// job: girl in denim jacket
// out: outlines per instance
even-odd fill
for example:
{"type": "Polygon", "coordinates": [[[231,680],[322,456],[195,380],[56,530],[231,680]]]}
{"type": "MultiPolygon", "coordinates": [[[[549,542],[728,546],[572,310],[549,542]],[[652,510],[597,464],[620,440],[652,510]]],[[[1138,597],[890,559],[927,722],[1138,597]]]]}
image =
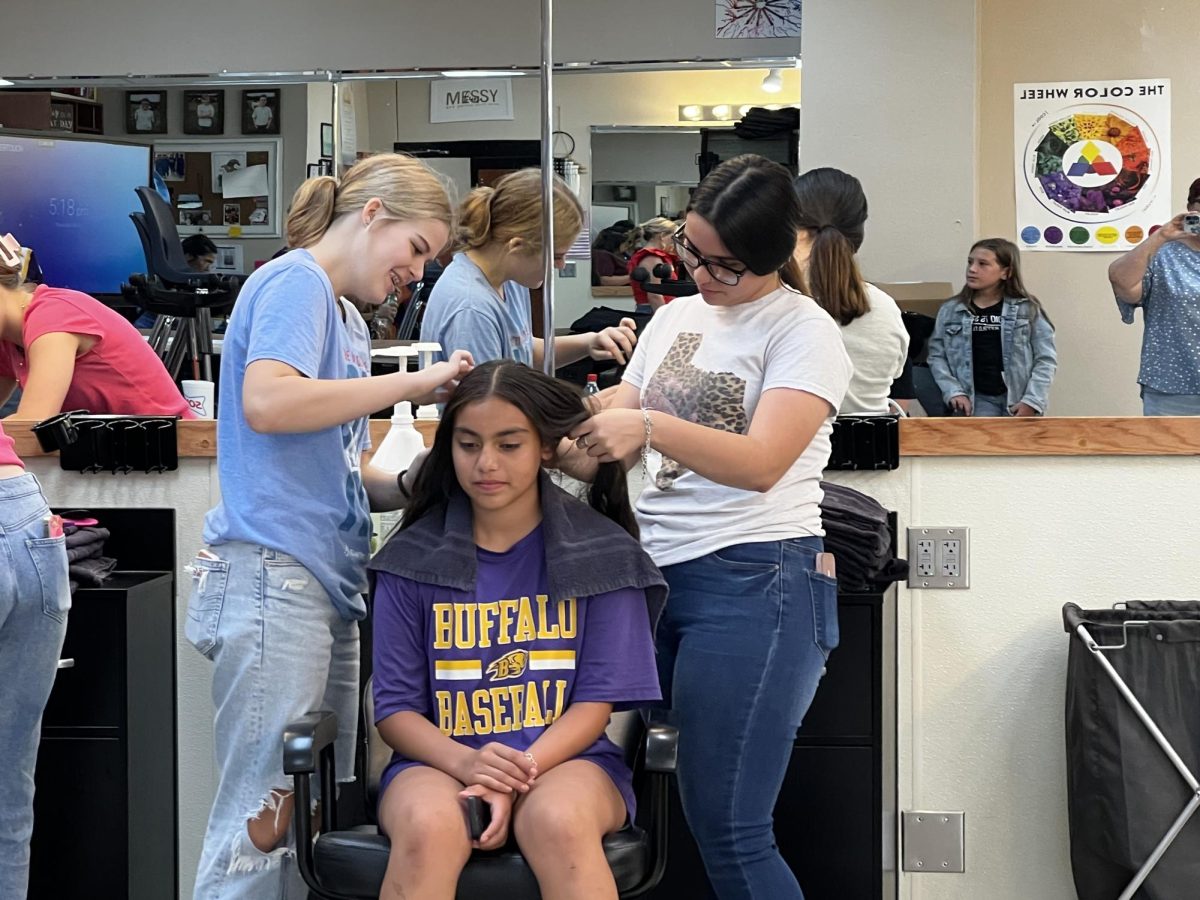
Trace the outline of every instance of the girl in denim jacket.
{"type": "Polygon", "coordinates": [[[980,240],[970,250],[963,290],[939,309],[929,347],[928,364],[951,414],[970,416],[1032,416],[1045,414],[1049,390],[1057,366],[1053,324],[1038,300],[1025,289],[1019,271],[1019,250],[1012,242],[997,237],[980,240]]]}

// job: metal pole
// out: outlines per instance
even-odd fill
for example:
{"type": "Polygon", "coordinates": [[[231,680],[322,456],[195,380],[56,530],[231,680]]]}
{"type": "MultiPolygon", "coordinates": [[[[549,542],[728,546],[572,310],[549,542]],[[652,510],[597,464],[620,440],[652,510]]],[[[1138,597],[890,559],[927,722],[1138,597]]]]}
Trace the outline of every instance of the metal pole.
{"type": "Polygon", "coordinates": [[[340,115],[342,96],[342,92],[346,86],[341,80],[335,77],[332,71],[327,74],[331,85],[331,116],[333,124],[334,141],[333,148],[333,157],[330,164],[330,174],[339,178],[342,172],[341,161],[341,155],[344,137],[342,133],[342,119],[340,115]]]}
{"type": "Polygon", "coordinates": [[[541,139],[541,161],[543,213],[544,280],[542,288],[543,296],[543,332],[544,338],[543,371],[552,376],[555,371],[554,338],[554,289],[555,283],[553,209],[553,129],[552,48],[552,22],[553,0],[541,0],[541,139]]]}

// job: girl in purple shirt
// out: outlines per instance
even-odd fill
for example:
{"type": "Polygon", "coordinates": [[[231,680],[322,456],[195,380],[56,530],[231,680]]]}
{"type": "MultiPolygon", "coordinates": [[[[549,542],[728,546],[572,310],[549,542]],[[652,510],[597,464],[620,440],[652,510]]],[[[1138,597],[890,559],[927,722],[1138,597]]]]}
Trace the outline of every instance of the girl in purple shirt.
{"type": "Polygon", "coordinates": [[[379,821],[393,844],[382,898],[451,897],[473,847],[495,850],[513,836],[547,896],[618,897],[602,847],[602,837],[621,828],[635,813],[631,775],[620,750],[604,734],[611,712],[660,699],[651,626],[665,594],[662,578],[638,545],[622,467],[613,463],[591,489],[591,509],[566,495],[541,473],[565,435],[588,415],[577,390],[510,360],[481,365],[463,380],[443,415],[430,456],[421,468],[402,529],[376,557],[374,694],[376,725],[395,752],[381,783],[379,821]],[[465,798],[475,795],[491,806],[491,823],[478,841],[471,843],[464,814],[465,798]]]}

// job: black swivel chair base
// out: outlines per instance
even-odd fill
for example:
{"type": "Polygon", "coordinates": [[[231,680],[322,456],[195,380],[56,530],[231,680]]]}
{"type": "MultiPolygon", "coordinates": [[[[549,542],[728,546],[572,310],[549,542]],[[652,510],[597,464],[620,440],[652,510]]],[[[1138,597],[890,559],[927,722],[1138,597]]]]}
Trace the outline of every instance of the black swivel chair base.
{"type": "MultiPolygon", "coordinates": [[[[311,713],[288,727],[284,734],[284,771],[295,779],[294,825],[299,868],[313,896],[326,900],[374,900],[378,898],[389,859],[390,841],[371,824],[339,831],[335,816],[333,745],[337,732],[336,718],[331,712],[311,713]],[[322,832],[314,842],[310,816],[313,776],[320,771],[322,832]]],[[[632,824],[604,839],[604,850],[622,899],[638,897],[655,888],[665,872],[668,841],[669,779],[674,774],[677,736],[674,728],[653,724],[644,730],[644,742],[636,753],[640,766],[635,767],[635,782],[640,775],[643,828],[632,824]]],[[[541,896],[534,875],[518,850],[506,848],[494,852],[475,851],[464,869],[458,885],[457,900],[534,900],[541,896]]],[[[381,775],[381,767],[369,774],[368,796],[381,775]]],[[[641,737],[642,729],[627,729],[631,741],[641,737]]],[[[381,740],[371,727],[367,743],[381,740]]],[[[367,757],[378,761],[378,752],[367,757]]]]}

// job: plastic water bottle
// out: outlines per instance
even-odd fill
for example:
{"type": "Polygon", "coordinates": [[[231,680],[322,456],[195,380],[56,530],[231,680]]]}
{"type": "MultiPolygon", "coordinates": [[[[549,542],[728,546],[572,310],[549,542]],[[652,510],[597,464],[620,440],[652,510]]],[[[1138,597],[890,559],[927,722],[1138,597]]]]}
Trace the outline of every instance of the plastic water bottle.
{"type": "Polygon", "coordinates": [[[585,396],[587,396],[599,394],[600,390],[598,386],[598,378],[597,374],[588,374],[584,391],[585,396]]]}
{"type": "Polygon", "coordinates": [[[394,475],[408,469],[413,460],[424,448],[424,440],[419,431],[415,428],[411,405],[407,400],[395,404],[390,428],[379,448],[372,457],[369,464],[374,469],[394,475]]]}

